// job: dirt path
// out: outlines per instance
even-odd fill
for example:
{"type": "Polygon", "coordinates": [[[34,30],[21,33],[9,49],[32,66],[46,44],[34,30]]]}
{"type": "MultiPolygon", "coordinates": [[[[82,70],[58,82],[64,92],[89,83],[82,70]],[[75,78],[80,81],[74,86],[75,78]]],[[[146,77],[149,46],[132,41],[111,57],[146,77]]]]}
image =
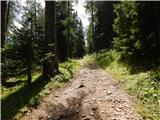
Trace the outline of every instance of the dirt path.
{"type": "Polygon", "coordinates": [[[42,104],[41,104],[36,108],[38,109],[33,109],[25,115],[22,119],[23,120],[141,120],[141,119],[137,113],[136,113],[134,108],[134,104],[130,97],[120,88],[118,84],[115,84],[110,76],[106,74],[106,72],[95,64],[91,63],[91,64],[84,65],[82,64],[78,74],[77,75],[65,88],[60,89],[57,91],[51,93],[48,97],[44,98],[42,104]]]}

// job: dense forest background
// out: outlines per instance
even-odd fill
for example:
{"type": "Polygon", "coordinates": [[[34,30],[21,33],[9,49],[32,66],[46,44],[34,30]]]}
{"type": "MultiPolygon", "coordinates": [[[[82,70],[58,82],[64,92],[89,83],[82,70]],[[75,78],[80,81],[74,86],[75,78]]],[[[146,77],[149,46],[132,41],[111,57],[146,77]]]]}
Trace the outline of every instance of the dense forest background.
{"type": "MultiPolygon", "coordinates": [[[[78,2],[68,1],[45,1],[45,8],[43,8],[39,1],[26,1],[23,7],[18,1],[1,1],[1,75],[2,97],[2,110],[5,111],[10,104],[14,101],[10,102],[9,101],[11,94],[15,95],[14,91],[10,92],[14,86],[17,91],[20,87],[16,88],[16,85],[22,82],[27,85],[26,91],[29,89],[34,89],[35,73],[40,73],[41,81],[46,81],[58,74],[64,75],[64,69],[73,76],[73,67],[75,63],[70,63],[72,59],[78,59],[83,58],[86,54],[90,55],[94,54],[97,61],[102,65],[109,65],[112,61],[116,60],[117,62],[127,66],[127,70],[132,74],[141,71],[152,71],[155,79],[150,83],[152,86],[148,91],[154,94],[156,105],[159,105],[159,93],[158,88],[160,79],[159,75],[160,57],[160,2],[126,1],[86,1],[84,6],[86,9],[86,14],[89,14],[89,25],[85,31],[81,20],[78,16],[76,11],[73,8],[73,3],[75,4],[78,2]],[[18,19],[18,13],[23,10],[21,17],[21,19],[18,19]],[[21,27],[16,26],[13,22],[17,20],[21,27]],[[70,62],[64,65],[65,61],[70,62]],[[154,91],[151,91],[153,87],[154,91]]],[[[7,120],[14,116],[19,111],[15,110],[14,113],[11,108],[9,115],[3,112],[2,116],[7,120]]],[[[30,101],[28,98],[24,104],[22,99],[21,101],[23,105],[16,107],[19,109],[30,101]]],[[[34,94],[27,93],[29,97],[34,94]]],[[[158,115],[158,111],[156,115],[158,115]]]]}
{"type": "Polygon", "coordinates": [[[38,3],[35,1],[26,1],[26,5],[22,6],[23,10],[23,16],[22,14],[23,19],[20,20],[21,27],[19,28],[12,23],[18,11],[18,7],[19,3],[12,1],[3,1],[2,5],[7,3],[7,7],[3,12],[3,6],[2,8],[2,12],[9,13],[1,18],[6,17],[2,24],[2,28],[6,30],[2,34],[2,48],[4,48],[2,54],[3,59],[2,60],[2,82],[9,77],[20,75],[28,72],[28,81],[31,82],[31,69],[34,68],[36,69],[37,66],[43,66],[43,75],[48,74],[49,71],[47,71],[51,65],[54,68],[50,68],[52,72],[56,69],[58,70],[58,62],[61,62],[67,60],[67,58],[81,58],[84,54],[84,34],[81,20],[78,17],[76,12],[72,8],[72,2],[57,2],[56,6],[55,4],[49,2],[44,11],[40,3],[38,3]],[[54,67],[52,61],[54,60],[56,65],[54,67]],[[7,25],[6,25],[8,21],[11,22],[7,25]],[[56,10],[51,10],[55,7],[56,10]],[[48,65],[43,65],[47,63],[48,65]],[[46,18],[43,16],[46,15],[46,18]]]}
{"type": "Polygon", "coordinates": [[[117,51],[119,53],[120,57],[120,61],[130,64],[135,65],[139,65],[148,68],[154,68],[159,66],[160,48],[159,50],[160,40],[159,42],[160,34],[160,25],[159,20],[160,22],[159,13],[160,9],[158,7],[160,3],[158,2],[123,2],[109,2],[105,1],[107,2],[93,2],[94,5],[93,10],[93,25],[91,21],[89,28],[88,29],[88,41],[93,41],[94,39],[94,46],[90,44],[88,45],[90,53],[94,47],[95,52],[98,52],[104,49],[113,49],[117,51]],[[94,30],[92,32],[92,28],[93,26],[94,30]]]}

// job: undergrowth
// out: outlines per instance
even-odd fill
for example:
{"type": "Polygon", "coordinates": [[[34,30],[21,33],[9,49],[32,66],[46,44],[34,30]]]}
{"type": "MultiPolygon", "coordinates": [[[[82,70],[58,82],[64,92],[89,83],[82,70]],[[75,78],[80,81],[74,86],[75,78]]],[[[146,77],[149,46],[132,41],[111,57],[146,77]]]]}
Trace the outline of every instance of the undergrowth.
{"type": "Polygon", "coordinates": [[[153,70],[153,69],[146,71],[142,71],[137,68],[136,72],[134,73],[129,65],[122,63],[119,62],[119,58],[120,58],[119,54],[112,50],[113,51],[106,52],[108,51],[104,51],[95,55],[91,56],[90,59],[93,59],[94,57],[95,62],[102,66],[105,70],[111,74],[114,78],[120,82],[129,93],[135,96],[136,96],[137,100],[137,110],[142,116],[145,120],[159,120],[160,114],[160,71],[159,69],[153,70]]]}
{"type": "Polygon", "coordinates": [[[30,87],[27,86],[26,75],[20,76],[15,78],[11,78],[6,82],[10,82],[13,83],[18,81],[19,83],[12,86],[4,87],[6,86],[1,86],[1,98],[2,104],[1,102],[2,109],[2,113],[1,115],[2,119],[7,120],[16,119],[20,119],[21,116],[28,111],[30,107],[37,107],[41,102],[43,97],[44,97],[50,93],[51,91],[64,86],[67,81],[69,81],[69,79],[73,77],[76,72],[78,68],[79,64],[77,61],[73,60],[69,60],[63,63],[60,63],[59,68],[60,73],[54,77],[48,80],[43,78],[41,75],[41,71],[36,71],[32,73],[33,78],[32,83],[30,87]]]}

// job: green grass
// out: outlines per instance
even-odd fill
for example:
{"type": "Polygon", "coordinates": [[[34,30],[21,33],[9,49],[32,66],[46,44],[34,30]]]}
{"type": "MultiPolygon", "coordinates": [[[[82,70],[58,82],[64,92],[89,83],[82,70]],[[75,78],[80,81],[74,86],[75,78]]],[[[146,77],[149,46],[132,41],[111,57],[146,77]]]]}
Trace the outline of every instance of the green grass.
{"type": "Polygon", "coordinates": [[[60,72],[61,73],[50,79],[46,79],[41,76],[41,71],[36,72],[36,71],[32,74],[33,78],[33,79],[32,83],[30,87],[27,86],[26,76],[24,75],[16,78],[12,78],[8,81],[13,83],[19,81],[21,81],[19,83],[14,85],[14,86],[7,87],[1,86],[1,107],[2,112],[1,116],[3,120],[20,119],[20,118],[23,114],[27,112],[27,110],[31,107],[35,107],[40,104],[41,101],[43,97],[44,97],[48,94],[54,89],[57,89],[64,86],[67,81],[72,77],[73,77],[76,72],[78,68],[79,64],[77,61],[73,60],[67,60],[69,61],[60,64],[60,69],[59,67],[60,72]]]}
{"type": "Polygon", "coordinates": [[[87,58],[89,61],[89,59],[93,61],[93,60],[100,65],[118,81],[128,92],[130,94],[136,97],[137,98],[136,101],[137,105],[136,108],[137,110],[142,116],[145,120],[160,120],[160,70],[158,69],[159,70],[138,71],[138,67],[134,74],[132,74],[131,69],[128,65],[120,63],[119,61],[119,57],[121,57],[114,51],[108,51],[110,52],[105,51],[103,52],[102,52],[97,55],[93,55],[87,58]]]}
{"type": "MultiPolygon", "coordinates": [[[[7,81],[8,84],[11,84],[9,83],[13,84],[13,85],[8,87],[4,86],[1,86],[1,92],[2,96],[1,94],[1,99],[3,99],[10,95],[10,94],[14,93],[20,89],[21,88],[25,86],[27,77],[26,75],[22,75],[17,77],[11,78],[8,80],[7,81]],[[18,82],[20,83],[14,85],[14,84],[15,83],[18,82]]],[[[32,82],[33,82],[41,75],[40,71],[36,71],[31,75],[33,76],[32,79],[33,79],[32,82]]]]}

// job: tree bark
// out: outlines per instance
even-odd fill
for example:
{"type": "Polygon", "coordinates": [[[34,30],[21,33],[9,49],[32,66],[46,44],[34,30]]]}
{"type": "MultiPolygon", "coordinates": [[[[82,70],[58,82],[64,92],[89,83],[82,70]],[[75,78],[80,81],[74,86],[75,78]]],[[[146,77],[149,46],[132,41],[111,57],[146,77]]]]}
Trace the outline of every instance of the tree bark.
{"type": "Polygon", "coordinates": [[[93,6],[93,2],[91,0],[91,11],[92,17],[91,15],[92,19],[91,23],[92,25],[92,50],[93,48],[92,52],[95,52],[95,47],[94,34],[94,15],[93,11],[94,13],[93,8],[94,10],[93,6]]]}
{"type": "Polygon", "coordinates": [[[30,21],[31,29],[30,38],[28,42],[28,69],[27,67],[28,75],[28,85],[30,85],[32,80],[32,73],[31,75],[32,67],[32,40],[33,36],[32,33],[33,35],[32,30],[32,16],[29,21],[30,21]]]}
{"type": "Polygon", "coordinates": [[[9,0],[7,6],[6,19],[6,24],[5,29],[6,27],[6,34],[7,32],[8,24],[9,20],[10,10],[10,2],[9,0]]]}
{"type": "Polygon", "coordinates": [[[46,57],[48,57],[48,58],[45,62],[43,68],[43,76],[53,76],[58,73],[58,62],[56,48],[57,44],[56,39],[56,2],[54,1],[45,1],[46,6],[45,9],[45,43],[46,41],[45,46],[45,54],[50,55],[46,57]]]}
{"type": "Polygon", "coordinates": [[[70,27],[69,29],[70,21],[70,2],[68,0],[68,29],[67,30],[68,34],[67,38],[67,42],[68,46],[67,44],[68,48],[67,49],[69,59],[71,57],[70,50],[70,34],[69,36],[70,32],[70,27]]]}
{"type": "MultiPolygon", "coordinates": [[[[1,1],[1,48],[4,48],[6,36],[6,13],[7,1],[1,1]]],[[[1,65],[2,68],[5,62],[5,59],[3,55],[1,53],[1,61],[2,65],[1,63],[2,67],[1,65]]],[[[3,85],[6,81],[6,77],[5,76],[1,76],[1,82],[3,85]]]]}
{"type": "Polygon", "coordinates": [[[6,25],[6,11],[7,1],[1,1],[1,48],[4,48],[4,44],[6,36],[5,35],[6,27],[5,29],[6,25]]]}

